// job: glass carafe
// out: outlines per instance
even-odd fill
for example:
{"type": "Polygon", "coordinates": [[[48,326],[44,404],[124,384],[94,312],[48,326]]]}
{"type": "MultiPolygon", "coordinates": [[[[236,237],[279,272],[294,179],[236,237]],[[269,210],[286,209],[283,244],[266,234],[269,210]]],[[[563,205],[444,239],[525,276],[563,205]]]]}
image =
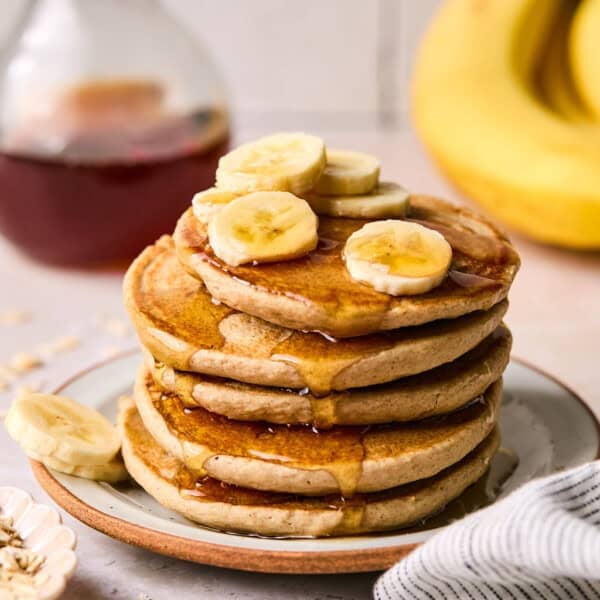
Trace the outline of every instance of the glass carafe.
{"type": "Polygon", "coordinates": [[[35,0],[25,3],[22,18],[0,56],[0,232],[28,254],[43,261],[64,264],[85,264],[129,258],[161,234],[171,232],[177,217],[190,202],[194,192],[212,184],[218,157],[227,150],[229,129],[223,85],[216,69],[203,47],[154,0],[35,0]]]}

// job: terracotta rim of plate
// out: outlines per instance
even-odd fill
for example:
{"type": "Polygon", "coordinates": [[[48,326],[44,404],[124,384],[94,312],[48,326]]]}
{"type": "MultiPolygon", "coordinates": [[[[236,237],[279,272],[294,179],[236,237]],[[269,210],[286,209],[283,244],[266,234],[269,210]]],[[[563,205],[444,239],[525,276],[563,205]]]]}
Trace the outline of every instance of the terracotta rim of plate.
{"type": "MultiPolygon", "coordinates": [[[[57,504],[81,522],[109,536],[124,542],[160,554],[198,563],[247,571],[271,573],[307,574],[356,573],[382,570],[388,568],[415,549],[420,544],[403,544],[381,548],[372,548],[361,550],[319,551],[279,551],[233,547],[183,537],[140,526],[103,512],[85,503],[70,492],[40,462],[30,459],[32,470],[39,484],[57,504]]],[[[549,379],[564,389],[582,405],[595,425],[597,436],[600,441],[600,423],[593,412],[580,395],[554,376],[520,358],[511,357],[511,361],[517,362],[549,379]]],[[[76,379],[104,365],[137,352],[136,348],[95,364],[75,374],[56,389],[54,393],[59,393],[76,379]]],[[[600,459],[600,443],[596,456],[600,459]]]]}

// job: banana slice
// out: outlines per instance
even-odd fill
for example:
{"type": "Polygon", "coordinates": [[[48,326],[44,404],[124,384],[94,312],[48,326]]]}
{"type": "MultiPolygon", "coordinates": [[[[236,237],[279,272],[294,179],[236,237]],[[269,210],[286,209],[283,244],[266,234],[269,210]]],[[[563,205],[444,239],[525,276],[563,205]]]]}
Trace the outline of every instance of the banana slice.
{"type": "Polygon", "coordinates": [[[5,419],[5,424],[9,433],[23,448],[25,452],[56,459],[72,465],[103,465],[110,462],[119,451],[120,441],[116,428],[103,416],[96,411],[67,398],[59,396],[34,393],[20,395],[13,402],[5,419]]]}
{"type": "Polygon", "coordinates": [[[96,481],[102,481],[110,483],[117,483],[128,479],[129,475],[127,470],[120,456],[115,457],[108,463],[97,465],[73,465],[55,458],[41,455],[31,452],[27,456],[43,463],[47,467],[62,473],[96,481]]]}
{"type": "Polygon", "coordinates": [[[316,194],[325,195],[350,195],[365,194],[371,192],[377,184],[380,171],[380,164],[377,158],[368,154],[357,152],[326,149],[326,166],[314,189],[316,194]]]}
{"type": "Polygon", "coordinates": [[[228,204],[209,222],[208,233],[210,244],[215,254],[226,263],[233,266],[251,262],[272,262],[292,259],[304,255],[316,247],[318,240],[317,234],[318,220],[306,201],[287,192],[257,192],[240,197],[228,204]]]}
{"type": "Polygon", "coordinates": [[[424,293],[440,284],[446,276],[452,257],[452,250],[449,244],[440,233],[415,223],[397,220],[387,220],[367,224],[349,237],[344,248],[344,259],[350,275],[356,280],[370,285],[378,291],[393,295],[411,295],[424,293]]]}
{"type": "Polygon", "coordinates": [[[195,194],[192,200],[192,207],[194,215],[197,219],[203,223],[208,223],[212,217],[216,214],[227,204],[239,196],[234,193],[213,187],[195,194]]]}
{"type": "Polygon", "coordinates": [[[349,196],[328,196],[311,194],[303,196],[317,214],[330,216],[363,219],[372,219],[396,217],[403,217],[406,213],[409,201],[409,192],[397,184],[389,182],[381,182],[370,194],[349,196]]]}
{"type": "Polygon", "coordinates": [[[218,188],[241,194],[259,191],[288,191],[299,195],[313,188],[323,172],[326,162],[324,141],[316,137],[301,133],[281,133],[265,137],[239,147],[221,158],[216,173],[216,184],[218,188]]]}

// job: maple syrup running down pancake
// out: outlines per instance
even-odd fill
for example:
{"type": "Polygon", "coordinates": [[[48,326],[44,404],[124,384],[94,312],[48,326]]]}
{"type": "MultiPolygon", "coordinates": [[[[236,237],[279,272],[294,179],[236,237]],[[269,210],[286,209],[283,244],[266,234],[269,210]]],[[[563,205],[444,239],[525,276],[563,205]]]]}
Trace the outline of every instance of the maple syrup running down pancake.
{"type": "MultiPolygon", "coordinates": [[[[138,413],[132,404],[120,406],[119,425],[123,440],[123,455],[129,472],[147,491],[168,508],[176,510],[191,519],[208,526],[229,531],[243,531],[261,535],[302,536],[344,535],[409,526],[436,513],[435,524],[444,523],[444,513],[437,514],[443,507],[484,474],[499,442],[497,430],[491,433],[483,442],[460,462],[430,478],[372,494],[358,494],[349,499],[334,495],[314,498],[291,494],[266,492],[234,486],[208,477],[198,477],[156,443],[146,430],[138,413]]],[[[468,490],[449,507],[451,511],[446,521],[453,520],[492,501],[510,472],[504,464],[501,470],[497,469],[468,490]]]]}
{"type": "Polygon", "coordinates": [[[179,220],[174,236],[178,256],[190,273],[202,279],[213,296],[239,310],[292,329],[318,330],[337,337],[348,337],[424,323],[443,318],[454,318],[475,310],[488,309],[505,297],[519,265],[519,257],[506,238],[491,225],[470,211],[433,198],[413,195],[407,219],[441,232],[451,246],[453,254],[450,274],[442,284],[425,294],[395,297],[379,292],[352,279],[345,266],[342,255],[344,245],[349,236],[369,221],[323,217],[319,218],[319,235],[321,242],[315,250],[298,259],[270,264],[231,267],[216,257],[209,244],[206,226],[197,220],[190,209],[179,220]]]}
{"type": "Polygon", "coordinates": [[[155,381],[163,389],[177,394],[185,405],[192,407],[200,405],[208,410],[236,420],[260,420],[283,424],[310,424],[322,429],[337,425],[360,425],[398,421],[409,421],[453,411],[485,391],[492,382],[500,378],[508,362],[511,345],[511,334],[505,326],[500,326],[474,349],[454,361],[427,372],[386,384],[342,392],[336,392],[317,398],[306,389],[298,390],[250,385],[227,379],[176,370],[157,360],[145,349],[145,359],[155,381]]]}
{"type": "Polygon", "coordinates": [[[199,407],[188,409],[176,395],[162,392],[144,366],[136,379],[135,400],[146,426],[157,441],[199,475],[207,474],[234,484],[260,489],[315,495],[339,491],[347,498],[358,492],[381,490],[432,475],[460,460],[486,437],[494,427],[501,398],[501,382],[494,383],[484,395],[460,410],[450,414],[410,423],[353,427],[349,426],[320,430],[313,427],[276,425],[263,422],[233,421],[199,407]],[[282,481],[269,466],[284,467],[289,476],[282,481]]]}
{"type": "Polygon", "coordinates": [[[126,275],[124,288],[126,305],[141,341],[159,361],[182,371],[194,371],[262,385],[287,387],[297,389],[309,387],[315,397],[327,395],[332,389],[342,390],[382,383],[431,369],[457,358],[475,346],[497,328],[507,307],[506,300],[485,311],[478,311],[459,318],[348,339],[335,340],[316,333],[306,333],[283,328],[234,310],[220,303],[216,304],[199,281],[185,273],[173,252],[171,239],[164,237],[155,246],[147,248],[134,262],[126,275]]]}

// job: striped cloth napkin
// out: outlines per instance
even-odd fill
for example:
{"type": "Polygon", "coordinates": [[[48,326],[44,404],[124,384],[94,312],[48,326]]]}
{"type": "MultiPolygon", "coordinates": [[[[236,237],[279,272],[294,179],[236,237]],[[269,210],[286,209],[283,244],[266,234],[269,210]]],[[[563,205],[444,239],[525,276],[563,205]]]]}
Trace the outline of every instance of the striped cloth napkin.
{"type": "Polygon", "coordinates": [[[459,521],[443,530],[380,577],[375,586],[374,594],[375,600],[437,600],[466,599],[471,600],[600,599],[600,460],[571,470],[533,481],[502,500],[459,521]]]}

